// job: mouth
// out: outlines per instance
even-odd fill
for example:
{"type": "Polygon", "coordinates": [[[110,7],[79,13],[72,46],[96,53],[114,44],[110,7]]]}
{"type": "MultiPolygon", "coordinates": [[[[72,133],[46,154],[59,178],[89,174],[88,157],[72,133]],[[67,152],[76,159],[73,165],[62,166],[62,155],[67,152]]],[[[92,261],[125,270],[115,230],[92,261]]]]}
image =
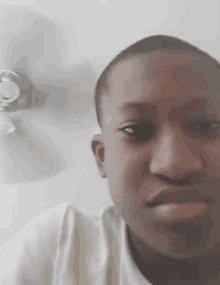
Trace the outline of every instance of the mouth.
{"type": "Polygon", "coordinates": [[[192,188],[192,187],[190,188],[174,188],[165,190],[158,193],[154,196],[148,201],[146,202],[146,206],[150,208],[153,208],[163,204],[181,204],[191,202],[199,202],[204,203],[208,205],[210,205],[214,203],[214,198],[210,196],[204,195],[206,194],[202,194],[197,190],[192,188]]]}
{"type": "Polygon", "coordinates": [[[159,191],[161,192],[156,192],[144,202],[144,207],[151,216],[154,227],[160,231],[166,230],[177,233],[185,232],[186,227],[182,225],[195,224],[204,225],[208,219],[209,223],[212,216],[212,210],[207,206],[214,204],[215,202],[214,198],[201,193],[201,190],[190,187],[174,187],[172,188],[164,188],[159,191]],[[177,229],[172,226],[178,224],[177,229]],[[167,229],[171,226],[170,230],[167,229]]]}

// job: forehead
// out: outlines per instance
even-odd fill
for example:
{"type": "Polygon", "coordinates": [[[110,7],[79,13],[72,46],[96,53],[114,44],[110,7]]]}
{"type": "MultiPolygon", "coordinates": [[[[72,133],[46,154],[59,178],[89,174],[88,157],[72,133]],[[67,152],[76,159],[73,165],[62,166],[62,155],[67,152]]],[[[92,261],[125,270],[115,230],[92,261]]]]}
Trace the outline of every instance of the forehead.
{"type": "Polygon", "coordinates": [[[162,51],[158,51],[150,54],[144,54],[130,57],[117,64],[114,68],[109,78],[109,90],[108,95],[104,101],[103,108],[109,108],[111,104],[115,110],[129,103],[146,103],[155,105],[160,103],[163,107],[164,101],[172,100],[172,104],[177,106],[193,99],[201,99],[210,100],[219,99],[219,92],[220,88],[219,79],[220,72],[216,65],[214,60],[208,57],[185,52],[175,52],[171,53],[162,51]]]}

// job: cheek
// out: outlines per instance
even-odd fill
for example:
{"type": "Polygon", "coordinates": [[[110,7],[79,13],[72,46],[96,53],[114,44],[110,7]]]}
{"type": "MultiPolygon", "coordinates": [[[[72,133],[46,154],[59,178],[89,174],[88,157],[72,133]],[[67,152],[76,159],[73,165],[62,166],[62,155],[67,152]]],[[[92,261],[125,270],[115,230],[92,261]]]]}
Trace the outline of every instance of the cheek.
{"type": "Polygon", "coordinates": [[[146,180],[149,173],[149,166],[148,157],[145,155],[143,155],[143,151],[133,150],[126,145],[122,142],[118,140],[119,141],[110,143],[110,140],[106,146],[106,156],[105,154],[106,171],[110,192],[117,210],[122,214],[123,210],[123,216],[128,215],[135,207],[139,207],[142,200],[140,196],[139,190],[141,186],[146,180]]]}
{"type": "Polygon", "coordinates": [[[114,183],[114,186],[118,186],[114,189],[125,189],[127,185],[131,185],[133,189],[138,187],[139,181],[141,176],[143,172],[144,164],[142,163],[143,157],[142,153],[132,149],[131,147],[129,148],[126,144],[119,140],[110,142],[107,143],[105,148],[106,152],[105,159],[105,164],[107,176],[111,183],[114,183]]]}
{"type": "Polygon", "coordinates": [[[215,141],[217,142],[210,143],[204,146],[202,150],[202,156],[205,162],[205,169],[204,169],[207,173],[207,175],[211,178],[219,178],[220,176],[220,141],[215,141]]]}

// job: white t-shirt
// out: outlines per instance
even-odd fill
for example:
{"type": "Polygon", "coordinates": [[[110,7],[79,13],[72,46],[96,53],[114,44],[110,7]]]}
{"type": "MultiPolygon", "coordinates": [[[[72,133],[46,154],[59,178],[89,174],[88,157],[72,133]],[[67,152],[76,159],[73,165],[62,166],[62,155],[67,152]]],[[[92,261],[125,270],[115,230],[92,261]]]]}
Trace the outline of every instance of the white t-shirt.
{"type": "Polygon", "coordinates": [[[135,265],[128,249],[126,230],[124,219],[116,213],[113,206],[107,206],[102,209],[98,217],[86,215],[78,210],[73,205],[67,204],[61,204],[39,214],[13,239],[0,248],[0,285],[37,285],[41,284],[47,285],[51,284],[56,285],[148,285],[152,284],[146,280],[135,265]]]}

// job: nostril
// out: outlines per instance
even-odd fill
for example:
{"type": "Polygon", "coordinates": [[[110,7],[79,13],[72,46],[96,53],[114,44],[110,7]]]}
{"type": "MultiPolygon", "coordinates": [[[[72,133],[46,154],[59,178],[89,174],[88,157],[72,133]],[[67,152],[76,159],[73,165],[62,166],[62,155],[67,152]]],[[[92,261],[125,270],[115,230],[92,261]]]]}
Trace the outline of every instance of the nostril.
{"type": "Polygon", "coordinates": [[[194,175],[189,175],[184,177],[180,179],[173,179],[169,177],[164,175],[159,174],[157,175],[159,179],[171,185],[175,186],[179,186],[179,187],[183,186],[187,186],[192,184],[193,176],[194,175]]]}
{"type": "Polygon", "coordinates": [[[147,201],[146,206],[150,208],[158,206],[158,205],[162,203],[156,202],[148,202],[147,201]]]}

